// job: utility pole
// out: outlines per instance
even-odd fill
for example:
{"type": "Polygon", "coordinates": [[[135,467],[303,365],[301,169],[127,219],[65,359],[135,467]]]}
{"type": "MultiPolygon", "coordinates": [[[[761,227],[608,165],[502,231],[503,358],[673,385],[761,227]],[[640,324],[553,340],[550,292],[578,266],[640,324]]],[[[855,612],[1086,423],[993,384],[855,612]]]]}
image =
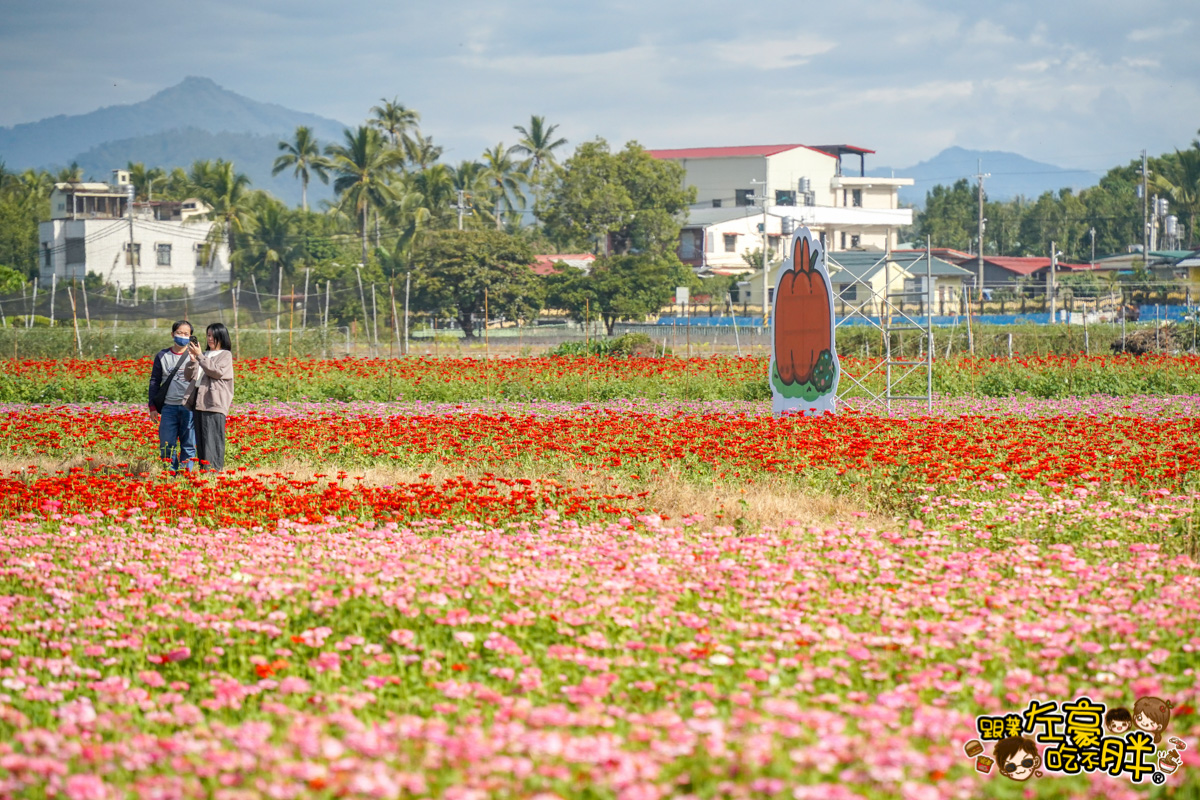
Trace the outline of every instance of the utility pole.
{"type": "MultiPolygon", "coordinates": [[[[137,290],[137,285],[134,234],[134,188],[132,183],[127,184],[127,197],[129,224],[129,245],[128,256],[131,273],[132,292],[135,299],[134,303],[136,306],[137,290]]],[[[137,255],[140,261],[140,252],[137,255]]]]}
{"type": "Polygon", "coordinates": [[[983,183],[985,178],[990,177],[990,173],[982,173],[982,164],[980,158],[977,164],[978,198],[978,273],[977,277],[980,308],[980,314],[983,314],[984,261],[984,240],[983,236],[986,220],[984,216],[984,194],[983,183]]]}
{"type": "Polygon", "coordinates": [[[464,201],[464,190],[458,189],[460,190],[456,190],[457,200],[455,204],[452,208],[455,208],[457,212],[457,216],[458,230],[463,230],[463,225],[464,213],[468,207],[464,201]]]}
{"type": "Polygon", "coordinates": [[[1049,281],[1047,289],[1049,300],[1050,321],[1052,325],[1056,321],[1055,317],[1056,313],[1056,278],[1057,256],[1056,242],[1051,240],[1050,247],[1050,266],[1049,281]]]}
{"type": "MultiPolygon", "coordinates": [[[[753,185],[762,185],[762,194],[757,197],[762,203],[763,220],[762,225],[762,258],[763,280],[763,327],[768,326],[770,305],[769,300],[769,271],[767,221],[768,216],[767,207],[767,179],[764,171],[764,180],[760,181],[753,179],[749,182],[753,185]]],[[[764,160],[764,170],[766,170],[765,159],[764,160]]]]}
{"type": "Polygon", "coordinates": [[[1148,194],[1148,162],[1146,150],[1142,150],[1142,161],[1141,174],[1142,178],[1141,189],[1141,194],[1143,202],[1143,270],[1148,270],[1149,241],[1148,194]]]}
{"type": "Polygon", "coordinates": [[[1091,256],[1090,265],[1092,269],[1094,269],[1095,261],[1095,239],[1096,231],[1094,227],[1091,227],[1089,231],[1091,242],[1091,256]]]}

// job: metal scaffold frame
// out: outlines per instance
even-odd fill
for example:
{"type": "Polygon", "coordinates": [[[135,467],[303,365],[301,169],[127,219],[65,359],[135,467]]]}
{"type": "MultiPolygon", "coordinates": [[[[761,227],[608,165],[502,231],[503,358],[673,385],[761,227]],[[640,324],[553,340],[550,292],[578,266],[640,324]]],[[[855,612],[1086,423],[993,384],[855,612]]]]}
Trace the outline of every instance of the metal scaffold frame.
{"type": "MultiPolygon", "coordinates": [[[[839,401],[851,386],[860,388],[868,399],[862,410],[880,407],[890,416],[892,412],[892,401],[925,401],[927,413],[932,414],[933,340],[933,282],[931,249],[928,240],[924,258],[925,264],[925,288],[912,291],[892,292],[893,254],[889,249],[861,275],[870,276],[881,263],[884,268],[884,282],[882,290],[878,290],[862,277],[855,275],[848,285],[865,287],[869,300],[859,304],[837,321],[835,327],[839,328],[852,319],[860,318],[881,333],[884,354],[882,361],[859,378],[842,371],[839,389],[839,401]],[[924,340],[923,349],[925,358],[917,360],[905,360],[902,351],[898,357],[893,354],[891,333],[919,330],[924,340]],[[925,395],[899,394],[895,389],[923,369],[925,374],[925,395]],[[924,324],[903,310],[904,299],[925,297],[924,324]],[[866,380],[881,370],[885,373],[885,388],[879,392],[872,391],[866,384],[866,380]],[[878,321],[870,315],[870,309],[877,305],[879,312],[878,321]]],[[[834,255],[826,252],[826,258],[832,278],[833,266],[845,271],[834,255]]],[[[918,260],[908,266],[917,266],[918,260]]]]}

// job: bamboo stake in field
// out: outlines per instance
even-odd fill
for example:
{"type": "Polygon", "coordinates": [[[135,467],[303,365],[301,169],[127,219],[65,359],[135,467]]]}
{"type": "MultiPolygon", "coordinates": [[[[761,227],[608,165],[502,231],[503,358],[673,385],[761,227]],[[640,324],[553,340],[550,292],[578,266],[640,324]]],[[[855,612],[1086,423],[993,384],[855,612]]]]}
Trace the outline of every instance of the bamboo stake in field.
{"type": "Polygon", "coordinates": [[[376,285],[372,282],[372,326],[373,354],[377,357],[380,351],[378,337],[378,321],[377,308],[376,285]]]}
{"type": "MultiPolygon", "coordinates": [[[[389,282],[389,289],[392,312],[392,317],[393,337],[395,344],[396,350],[402,352],[402,346],[400,338],[401,334],[394,288],[394,283],[389,282]]],[[[392,346],[390,342],[389,347],[390,354],[392,350],[392,346]]]]}
{"type": "Polygon", "coordinates": [[[49,318],[50,326],[53,327],[55,322],[54,314],[56,294],[57,274],[53,272],[52,277],[52,284],[50,297],[49,318]]]}
{"type": "MultiPolygon", "coordinates": [[[[403,353],[406,357],[409,353],[409,307],[411,276],[411,272],[406,273],[405,292],[404,317],[404,338],[403,353]]],[[[436,332],[435,334],[435,346],[436,344],[436,332]]]]}
{"type": "Polygon", "coordinates": [[[68,286],[68,294],[72,310],[72,317],[73,325],[77,346],[77,351],[79,358],[83,358],[82,348],[77,316],[76,304],[73,295],[72,287],[68,286]]]}
{"type": "Polygon", "coordinates": [[[311,269],[307,267],[305,271],[304,294],[304,298],[302,310],[302,326],[301,324],[302,333],[306,328],[307,310],[309,291],[309,281],[311,269]]]}
{"type": "Polygon", "coordinates": [[[235,357],[240,357],[240,342],[239,311],[238,296],[240,289],[240,282],[239,280],[231,293],[234,317],[233,321],[235,357]]]}
{"type": "Polygon", "coordinates": [[[488,319],[489,313],[488,292],[488,288],[485,286],[484,305],[484,318],[483,323],[484,327],[485,349],[485,370],[486,396],[490,401],[490,344],[488,336],[488,319]]]}
{"type": "Polygon", "coordinates": [[[294,282],[290,288],[289,315],[289,341],[288,356],[289,362],[293,357],[293,340],[295,304],[294,299],[294,282]]]}
{"type": "Polygon", "coordinates": [[[89,331],[91,330],[90,321],[90,313],[88,303],[86,287],[86,279],[80,285],[82,295],[86,326],[89,331]]]}

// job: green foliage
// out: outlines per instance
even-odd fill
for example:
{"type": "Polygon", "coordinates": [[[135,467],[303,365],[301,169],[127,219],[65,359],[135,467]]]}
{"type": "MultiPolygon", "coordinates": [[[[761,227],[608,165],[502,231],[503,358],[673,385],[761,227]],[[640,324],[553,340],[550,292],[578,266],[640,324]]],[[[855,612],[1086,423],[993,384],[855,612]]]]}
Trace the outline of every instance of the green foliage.
{"type": "MultiPolygon", "coordinates": [[[[1109,170],[1096,185],[1075,193],[1069,189],[1045,193],[1031,203],[1019,197],[1007,202],[985,202],[984,252],[991,254],[1045,256],[1053,240],[1068,261],[1082,262],[1090,259],[1092,244],[1090,231],[1094,229],[1097,256],[1124,252],[1128,245],[1142,243],[1142,200],[1137,197],[1141,163],[1139,159],[1109,170]]],[[[973,252],[978,228],[978,189],[964,178],[947,187],[939,184],[927,193],[924,210],[916,214],[914,236],[921,241],[929,234],[934,247],[946,247],[973,252]]],[[[1166,197],[1171,203],[1171,212],[1179,216],[1185,235],[1181,237],[1185,248],[1200,244],[1196,227],[1200,209],[1200,137],[1187,149],[1148,159],[1150,193],[1166,197]]]]}
{"type": "Polygon", "coordinates": [[[627,333],[615,338],[601,338],[582,341],[565,342],[548,351],[547,355],[552,357],[579,356],[589,355],[614,358],[629,357],[635,355],[654,355],[656,346],[651,337],[643,333],[627,333]]]}
{"type": "Polygon", "coordinates": [[[648,315],[656,313],[671,301],[676,286],[689,285],[696,280],[693,273],[673,258],[656,258],[646,255],[617,255],[597,260],[588,274],[569,269],[546,279],[549,306],[567,311],[572,318],[580,322],[598,318],[603,321],[610,336],[617,321],[643,321],[648,315]]]}
{"type": "Polygon", "coordinates": [[[428,312],[455,315],[467,339],[475,337],[476,321],[484,316],[486,298],[488,316],[527,320],[541,309],[544,299],[544,286],[530,268],[534,254],[523,240],[500,231],[486,230],[442,231],[429,234],[413,253],[413,297],[417,308],[428,312]]]}
{"type": "Polygon", "coordinates": [[[656,159],[635,142],[629,142],[623,151],[613,154],[602,138],[581,145],[549,183],[545,200],[535,212],[545,224],[547,235],[564,246],[581,243],[598,251],[610,244],[612,252],[619,255],[638,253],[660,258],[673,254],[678,246],[679,232],[690,203],[695,202],[696,190],[683,184],[684,170],[678,163],[656,159]]]}
{"type": "Polygon", "coordinates": [[[9,294],[14,294],[21,291],[22,288],[27,282],[25,275],[19,271],[0,264],[0,295],[9,294]]]}
{"type": "Polygon", "coordinates": [[[933,247],[953,248],[967,252],[973,251],[972,242],[977,236],[978,198],[966,179],[960,179],[950,188],[938,184],[927,193],[924,211],[919,216],[915,226],[917,240],[924,242],[929,236],[933,247]]]}

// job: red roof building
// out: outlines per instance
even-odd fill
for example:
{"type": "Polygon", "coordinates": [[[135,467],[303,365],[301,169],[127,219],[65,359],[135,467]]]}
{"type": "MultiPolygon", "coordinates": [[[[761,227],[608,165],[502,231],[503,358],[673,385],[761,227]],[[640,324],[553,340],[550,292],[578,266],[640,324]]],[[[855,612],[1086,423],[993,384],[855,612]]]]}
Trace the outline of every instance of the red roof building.
{"type": "Polygon", "coordinates": [[[544,254],[536,255],[532,268],[535,274],[543,277],[563,271],[559,263],[587,272],[597,258],[594,254],[586,253],[582,254],[544,254]]]}

